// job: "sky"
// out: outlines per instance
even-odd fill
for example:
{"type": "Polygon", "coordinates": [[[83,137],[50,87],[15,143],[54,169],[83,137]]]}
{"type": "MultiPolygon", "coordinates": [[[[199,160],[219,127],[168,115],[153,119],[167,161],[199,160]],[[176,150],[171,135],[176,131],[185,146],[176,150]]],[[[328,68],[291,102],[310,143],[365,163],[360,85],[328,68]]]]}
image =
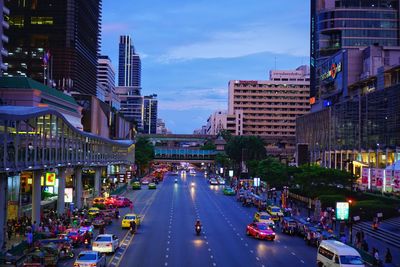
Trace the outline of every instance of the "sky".
{"type": "Polygon", "coordinates": [[[118,48],[119,36],[128,34],[132,37],[136,51],[142,58],[142,95],[158,94],[158,117],[164,119],[168,128],[174,133],[189,133],[205,124],[208,117],[214,110],[227,110],[228,100],[228,80],[265,80],[269,78],[269,70],[278,69],[293,69],[303,64],[309,64],[309,20],[310,0],[138,0],[103,0],[101,53],[110,57],[116,71],[118,63],[118,48]]]}

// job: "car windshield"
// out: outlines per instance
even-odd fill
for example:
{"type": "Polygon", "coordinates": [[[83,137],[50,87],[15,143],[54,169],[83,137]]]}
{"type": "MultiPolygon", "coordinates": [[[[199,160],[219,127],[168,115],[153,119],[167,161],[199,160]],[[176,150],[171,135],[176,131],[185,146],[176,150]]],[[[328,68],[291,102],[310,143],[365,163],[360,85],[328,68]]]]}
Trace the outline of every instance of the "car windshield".
{"type": "Polygon", "coordinates": [[[340,256],[340,262],[341,264],[358,265],[363,265],[363,262],[360,256],[342,255],[344,256],[340,256]]]}
{"type": "Polygon", "coordinates": [[[95,261],[96,259],[96,254],[92,253],[81,253],[80,255],[79,253],[78,260],[83,261],[95,261]]]}
{"type": "Polygon", "coordinates": [[[268,228],[268,226],[264,224],[259,224],[258,227],[258,229],[263,230],[267,230],[268,228]]]}
{"type": "Polygon", "coordinates": [[[272,212],[280,212],[280,209],[276,207],[277,208],[272,208],[272,212]]]}
{"type": "Polygon", "coordinates": [[[261,214],[260,219],[265,220],[269,220],[270,218],[270,216],[266,215],[262,215],[261,214]]]}
{"type": "Polygon", "coordinates": [[[124,220],[125,219],[130,220],[134,220],[135,218],[135,216],[125,216],[124,220]]]}
{"type": "Polygon", "coordinates": [[[111,237],[109,236],[98,236],[95,241],[102,242],[109,242],[111,241],[111,237]]]}

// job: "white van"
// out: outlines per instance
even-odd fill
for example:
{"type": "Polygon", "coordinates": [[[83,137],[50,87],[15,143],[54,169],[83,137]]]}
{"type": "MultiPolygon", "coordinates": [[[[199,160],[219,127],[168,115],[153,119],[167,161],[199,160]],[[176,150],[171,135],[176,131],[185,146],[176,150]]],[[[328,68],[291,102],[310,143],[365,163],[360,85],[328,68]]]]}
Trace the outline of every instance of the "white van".
{"type": "Polygon", "coordinates": [[[365,267],[365,266],[361,257],[357,250],[345,244],[335,240],[323,240],[320,245],[318,249],[317,260],[317,266],[320,267],[365,267]]]}

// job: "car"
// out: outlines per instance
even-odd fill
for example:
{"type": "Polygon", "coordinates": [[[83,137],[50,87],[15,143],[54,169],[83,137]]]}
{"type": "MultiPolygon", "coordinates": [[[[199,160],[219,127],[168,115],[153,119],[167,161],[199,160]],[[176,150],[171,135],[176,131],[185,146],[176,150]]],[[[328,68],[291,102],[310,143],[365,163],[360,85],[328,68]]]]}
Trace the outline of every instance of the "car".
{"type": "Polygon", "coordinates": [[[105,199],[102,197],[97,197],[93,199],[92,204],[93,205],[98,205],[105,204],[105,199]]]}
{"type": "Polygon", "coordinates": [[[209,182],[210,182],[211,185],[218,185],[218,181],[214,178],[211,178],[209,182]]]}
{"type": "Polygon", "coordinates": [[[196,175],[196,171],[194,169],[190,169],[189,173],[191,174],[189,175],[194,175],[192,176],[196,175]]]}
{"type": "Polygon", "coordinates": [[[95,216],[99,214],[100,213],[100,209],[96,207],[92,207],[88,210],[88,214],[92,216],[95,216]]]}
{"type": "Polygon", "coordinates": [[[276,221],[280,219],[278,218],[283,216],[282,210],[279,207],[275,206],[269,206],[267,207],[267,211],[271,216],[274,221],[276,221]]]}
{"type": "Polygon", "coordinates": [[[217,181],[219,185],[225,185],[225,180],[222,178],[218,178],[217,181]]]}
{"type": "Polygon", "coordinates": [[[148,189],[156,189],[156,184],[154,183],[149,183],[148,185],[148,189]]]}
{"type": "Polygon", "coordinates": [[[273,241],[275,238],[275,232],[266,224],[264,223],[254,222],[247,225],[246,232],[247,235],[252,236],[258,239],[265,239],[273,241]]]}
{"type": "Polygon", "coordinates": [[[141,183],[143,184],[141,185],[147,185],[151,182],[149,180],[145,179],[144,180],[143,179],[141,183]]]}
{"type": "Polygon", "coordinates": [[[106,265],[106,257],[99,252],[95,251],[81,251],[77,257],[74,263],[74,267],[105,267],[106,265]]]}
{"type": "Polygon", "coordinates": [[[70,228],[66,230],[64,234],[62,234],[58,235],[58,238],[63,239],[67,239],[71,241],[73,246],[77,246],[84,243],[84,232],[82,232],[77,229],[70,228]]]}
{"type": "Polygon", "coordinates": [[[254,221],[257,222],[264,223],[271,227],[273,229],[275,228],[275,224],[271,217],[269,213],[265,212],[256,212],[254,216],[254,221]]]}
{"type": "Polygon", "coordinates": [[[236,194],[236,192],[230,187],[224,187],[223,190],[223,194],[225,195],[232,196],[236,194]]]}
{"type": "Polygon", "coordinates": [[[130,222],[134,220],[137,226],[139,226],[141,221],[139,215],[131,213],[129,213],[125,215],[122,220],[121,225],[122,228],[129,228],[130,226],[130,222]]]}
{"type": "Polygon", "coordinates": [[[101,234],[97,236],[93,242],[92,246],[92,250],[104,253],[114,253],[115,251],[119,246],[119,240],[117,236],[113,234],[101,234]]]}
{"type": "Polygon", "coordinates": [[[131,205],[132,203],[132,202],[129,198],[125,197],[118,197],[117,199],[121,204],[122,207],[127,207],[131,205]]]}
{"type": "Polygon", "coordinates": [[[102,226],[105,226],[106,224],[105,220],[103,218],[97,217],[99,218],[95,218],[92,223],[94,227],[94,228],[98,228],[102,226]]]}
{"type": "Polygon", "coordinates": [[[141,189],[141,185],[140,182],[136,181],[132,184],[132,189],[135,190],[140,190],[141,189]]]}
{"type": "Polygon", "coordinates": [[[85,233],[87,231],[90,233],[92,233],[94,228],[91,222],[86,220],[82,222],[79,229],[79,232],[85,233]]]}

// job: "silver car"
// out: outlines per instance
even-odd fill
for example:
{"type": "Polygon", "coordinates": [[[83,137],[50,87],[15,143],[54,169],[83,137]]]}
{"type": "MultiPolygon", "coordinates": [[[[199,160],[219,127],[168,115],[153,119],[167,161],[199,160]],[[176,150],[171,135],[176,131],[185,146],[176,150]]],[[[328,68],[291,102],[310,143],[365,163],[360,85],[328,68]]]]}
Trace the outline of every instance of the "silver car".
{"type": "Polygon", "coordinates": [[[94,251],[82,251],[75,260],[74,267],[94,267],[92,266],[101,267],[106,267],[106,257],[101,254],[100,252],[94,251]]]}

